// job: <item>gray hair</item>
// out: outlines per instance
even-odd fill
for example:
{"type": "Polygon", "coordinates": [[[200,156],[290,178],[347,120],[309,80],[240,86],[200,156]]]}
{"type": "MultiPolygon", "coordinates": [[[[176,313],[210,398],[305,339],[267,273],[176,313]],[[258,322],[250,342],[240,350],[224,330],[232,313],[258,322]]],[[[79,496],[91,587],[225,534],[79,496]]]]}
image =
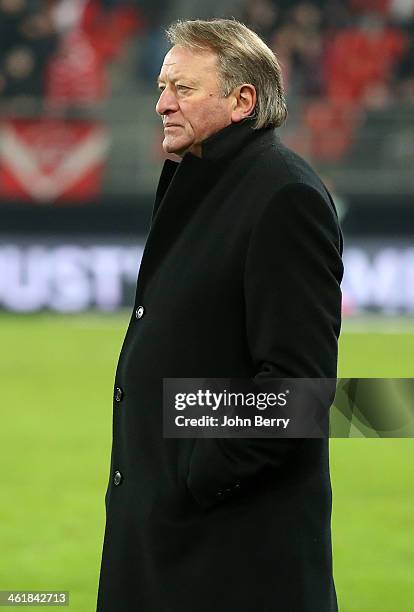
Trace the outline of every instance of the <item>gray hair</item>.
{"type": "Polygon", "coordinates": [[[257,100],[254,112],[255,121],[254,128],[258,129],[266,127],[278,127],[283,124],[287,116],[287,111],[280,65],[275,55],[259,36],[243,24],[233,19],[177,21],[165,31],[171,44],[188,48],[201,52],[208,50],[215,52],[218,58],[219,82],[222,96],[226,97],[237,87],[245,83],[253,85],[257,93],[257,100]]]}

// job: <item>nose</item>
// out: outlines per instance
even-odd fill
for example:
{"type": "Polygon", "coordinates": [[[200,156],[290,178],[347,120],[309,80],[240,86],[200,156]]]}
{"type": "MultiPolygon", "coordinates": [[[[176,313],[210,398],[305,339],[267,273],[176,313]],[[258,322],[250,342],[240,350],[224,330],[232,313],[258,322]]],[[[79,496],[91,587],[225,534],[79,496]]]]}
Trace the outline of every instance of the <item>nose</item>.
{"type": "Polygon", "coordinates": [[[173,112],[177,111],[179,107],[178,106],[177,100],[173,92],[167,87],[161,92],[161,93],[158,101],[156,105],[156,112],[162,116],[167,114],[173,112]]]}

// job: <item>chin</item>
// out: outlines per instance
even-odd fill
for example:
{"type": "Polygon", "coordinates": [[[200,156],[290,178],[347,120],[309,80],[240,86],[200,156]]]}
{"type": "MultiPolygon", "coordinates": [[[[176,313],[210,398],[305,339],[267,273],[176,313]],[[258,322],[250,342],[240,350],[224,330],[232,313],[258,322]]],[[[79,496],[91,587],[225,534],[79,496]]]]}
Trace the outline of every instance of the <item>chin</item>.
{"type": "Polygon", "coordinates": [[[191,147],[191,144],[177,143],[169,142],[164,140],[163,145],[163,149],[165,153],[170,155],[173,154],[179,156],[183,156],[186,151],[191,147]]]}

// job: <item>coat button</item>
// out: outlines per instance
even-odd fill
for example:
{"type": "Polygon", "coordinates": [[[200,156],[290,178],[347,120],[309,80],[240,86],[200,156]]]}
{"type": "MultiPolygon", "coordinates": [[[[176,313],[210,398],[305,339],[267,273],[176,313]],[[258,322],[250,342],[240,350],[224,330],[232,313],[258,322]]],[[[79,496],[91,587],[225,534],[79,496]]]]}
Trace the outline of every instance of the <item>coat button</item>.
{"type": "Polygon", "coordinates": [[[113,481],[115,486],[121,485],[120,484],[122,480],[122,475],[120,471],[116,471],[114,474],[114,476],[113,481]]]}
{"type": "Polygon", "coordinates": [[[123,390],[119,387],[116,387],[115,392],[115,401],[117,402],[121,402],[123,398],[124,394],[123,390]]]}
{"type": "Polygon", "coordinates": [[[141,319],[143,317],[145,310],[143,306],[139,306],[136,310],[135,313],[136,319],[141,319]]]}

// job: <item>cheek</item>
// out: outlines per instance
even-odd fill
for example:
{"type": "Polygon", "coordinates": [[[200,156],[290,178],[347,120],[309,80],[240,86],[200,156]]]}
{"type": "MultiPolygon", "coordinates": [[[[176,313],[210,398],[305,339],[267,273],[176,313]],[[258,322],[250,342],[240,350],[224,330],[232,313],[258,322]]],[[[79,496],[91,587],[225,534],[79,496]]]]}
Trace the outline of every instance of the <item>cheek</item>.
{"type": "Polygon", "coordinates": [[[205,104],[199,104],[197,108],[192,113],[190,122],[194,135],[197,139],[203,138],[211,134],[219,129],[226,124],[226,112],[218,103],[217,99],[207,101],[205,104]]]}

